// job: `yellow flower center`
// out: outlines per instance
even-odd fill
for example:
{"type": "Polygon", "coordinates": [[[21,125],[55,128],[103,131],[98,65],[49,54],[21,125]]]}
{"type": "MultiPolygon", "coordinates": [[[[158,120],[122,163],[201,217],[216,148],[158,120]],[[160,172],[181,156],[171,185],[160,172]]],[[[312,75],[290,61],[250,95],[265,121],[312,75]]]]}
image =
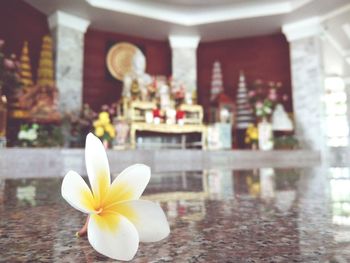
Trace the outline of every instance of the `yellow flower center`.
{"type": "Polygon", "coordinates": [[[94,210],[96,211],[96,214],[98,214],[102,213],[103,209],[101,206],[98,210],[94,210]]]}

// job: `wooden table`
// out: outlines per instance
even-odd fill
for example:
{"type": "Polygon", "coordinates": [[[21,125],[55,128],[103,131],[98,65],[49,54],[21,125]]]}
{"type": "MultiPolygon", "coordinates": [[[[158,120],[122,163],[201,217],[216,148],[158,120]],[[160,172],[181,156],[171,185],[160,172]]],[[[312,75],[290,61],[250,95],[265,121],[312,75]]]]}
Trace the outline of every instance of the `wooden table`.
{"type": "MultiPolygon", "coordinates": [[[[130,138],[131,148],[136,148],[136,131],[144,131],[160,133],[171,134],[179,134],[184,135],[188,133],[201,133],[201,143],[202,149],[206,149],[206,137],[207,129],[205,125],[201,124],[193,125],[187,124],[183,125],[175,124],[168,124],[162,123],[158,124],[139,122],[133,122],[130,127],[130,138]]],[[[181,141],[181,148],[185,148],[185,138],[186,137],[182,136],[181,141]]]]}

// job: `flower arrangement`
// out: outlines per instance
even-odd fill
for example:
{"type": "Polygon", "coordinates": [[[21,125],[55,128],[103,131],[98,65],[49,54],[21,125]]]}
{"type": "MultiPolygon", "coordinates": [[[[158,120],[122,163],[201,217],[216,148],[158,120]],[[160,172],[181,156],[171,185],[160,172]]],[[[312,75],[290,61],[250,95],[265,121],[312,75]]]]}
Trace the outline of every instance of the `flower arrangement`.
{"type": "Polygon", "coordinates": [[[102,111],[108,112],[109,116],[110,114],[110,116],[112,120],[115,116],[116,118],[117,113],[116,111],[117,107],[117,103],[112,103],[111,105],[107,105],[107,104],[102,105],[101,110],[102,111]]]}
{"type": "Polygon", "coordinates": [[[64,121],[64,125],[63,129],[65,134],[65,138],[67,146],[72,147],[83,147],[85,143],[85,139],[88,133],[94,130],[94,133],[99,136],[103,140],[110,142],[115,136],[115,130],[111,121],[116,115],[116,104],[106,105],[102,105],[100,114],[96,113],[88,104],[84,104],[82,109],[79,111],[70,112],[66,112],[63,119],[64,121]]]}
{"type": "Polygon", "coordinates": [[[37,144],[38,134],[39,125],[37,124],[27,125],[29,124],[23,124],[25,125],[21,125],[20,130],[17,136],[18,139],[22,147],[23,146],[34,146],[37,144]]]}
{"type": "Polygon", "coordinates": [[[22,147],[57,147],[62,146],[64,141],[61,127],[56,125],[40,125],[35,123],[33,124],[25,124],[21,125],[20,130],[17,136],[18,141],[15,144],[22,147]]]}
{"type": "Polygon", "coordinates": [[[84,104],[82,110],[78,111],[66,112],[63,119],[64,129],[66,130],[66,134],[67,146],[72,147],[83,147],[85,142],[85,138],[88,133],[93,129],[93,124],[92,126],[93,120],[97,118],[98,114],[92,110],[88,104],[84,104]]]}
{"type": "Polygon", "coordinates": [[[139,200],[150,179],[151,173],[149,166],[141,164],[136,164],[127,168],[122,172],[111,183],[110,170],[106,152],[100,140],[91,133],[86,138],[85,154],[88,177],[91,189],[80,175],[73,171],[69,171],[65,176],[62,183],[61,192],[62,196],[71,206],[87,215],[86,223],[76,234],[79,238],[87,234],[87,238],[92,247],[98,252],[113,259],[120,260],[131,260],[135,255],[139,246],[139,242],[157,242],[167,237],[170,232],[168,221],[161,207],[157,204],[147,200],[139,200]]]}
{"type": "Polygon", "coordinates": [[[288,96],[279,94],[283,83],[277,82],[271,82],[265,83],[260,80],[258,80],[254,83],[254,87],[248,92],[248,96],[250,101],[252,105],[255,110],[256,117],[261,118],[269,118],[271,115],[276,105],[281,102],[281,100],[285,101],[288,100],[288,96]]]}
{"type": "Polygon", "coordinates": [[[60,125],[49,124],[45,124],[39,125],[38,133],[37,146],[38,147],[60,147],[64,144],[64,139],[62,131],[62,127],[60,125]]]}
{"type": "Polygon", "coordinates": [[[185,89],[184,85],[180,84],[182,85],[173,86],[171,90],[171,94],[173,99],[174,99],[176,106],[178,106],[182,104],[185,98],[185,89]]]}
{"type": "Polygon", "coordinates": [[[260,181],[259,176],[254,170],[253,173],[248,175],[246,178],[246,182],[248,189],[248,191],[251,196],[257,197],[260,195],[261,191],[261,185],[260,181]]]}
{"type": "Polygon", "coordinates": [[[299,142],[295,136],[291,135],[286,135],[275,138],[274,139],[274,148],[277,149],[289,149],[287,150],[293,149],[297,149],[299,146],[299,142]]]}
{"type": "Polygon", "coordinates": [[[158,84],[156,78],[154,78],[152,82],[150,83],[152,84],[147,85],[147,89],[149,100],[152,101],[156,98],[157,93],[158,89],[158,84]]]}
{"type": "Polygon", "coordinates": [[[115,136],[115,130],[110,118],[110,113],[106,111],[99,112],[98,119],[93,122],[94,130],[95,135],[101,139],[103,141],[110,143],[115,136]]]}
{"type": "Polygon", "coordinates": [[[253,124],[250,124],[246,130],[245,139],[245,143],[257,146],[259,136],[258,132],[258,128],[253,124]]]}
{"type": "Polygon", "coordinates": [[[19,63],[17,60],[15,55],[13,53],[10,57],[6,57],[3,51],[3,49],[5,45],[5,41],[1,39],[0,40],[0,94],[3,93],[7,95],[8,95],[21,86],[20,80],[19,69],[19,63]]]}

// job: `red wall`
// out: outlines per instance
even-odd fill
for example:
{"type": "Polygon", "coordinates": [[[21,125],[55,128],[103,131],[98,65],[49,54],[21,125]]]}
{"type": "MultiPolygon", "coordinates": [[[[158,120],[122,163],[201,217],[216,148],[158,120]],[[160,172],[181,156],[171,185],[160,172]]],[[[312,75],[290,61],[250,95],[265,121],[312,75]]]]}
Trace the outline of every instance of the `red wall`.
{"type": "Polygon", "coordinates": [[[114,33],[101,31],[93,29],[89,29],[85,35],[84,76],[84,80],[83,101],[91,106],[96,110],[99,110],[101,105],[115,102],[120,98],[122,87],[122,82],[115,79],[110,75],[106,66],[106,57],[109,47],[115,43],[124,41],[132,43],[139,47],[143,52],[146,58],[146,72],[152,75],[164,75],[169,76],[171,73],[171,50],[168,41],[158,41],[141,38],[137,38],[114,33]]]}
{"type": "MultiPolygon", "coordinates": [[[[236,94],[238,79],[240,70],[244,71],[248,85],[251,85],[255,80],[260,79],[267,81],[280,81],[283,85],[283,91],[290,96],[291,92],[290,60],[289,55],[289,45],[283,34],[275,34],[277,35],[262,36],[247,38],[227,40],[203,43],[200,43],[198,49],[198,91],[199,102],[205,106],[209,105],[210,84],[212,72],[213,62],[217,59],[221,64],[224,85],[226,94],[234,99],[236,94]]],[[[291,112],[291,103],[289,99],[287,110],[291,112]]]]}
{"type": "Polygon", "coordinates": [[[42,37],[49,33],[47,20],[47,16],[21,0],[4,0],[0,2],[0,39],[4,39],[6,43],[5,50],[7,54],[13,53],[20,57],[23,42],[27,40],[29,43],[29,53],[31,61],[33,77],[36,78],[36,74],[41,47],[42,37]]]}

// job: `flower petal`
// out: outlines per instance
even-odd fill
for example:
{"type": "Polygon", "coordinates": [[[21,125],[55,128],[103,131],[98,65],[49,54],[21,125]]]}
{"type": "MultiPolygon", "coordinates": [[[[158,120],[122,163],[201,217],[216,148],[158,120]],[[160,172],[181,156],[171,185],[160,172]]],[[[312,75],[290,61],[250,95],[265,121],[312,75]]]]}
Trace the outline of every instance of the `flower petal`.
{"type": "Polygon", "coordinates": [[[160,240],[168,236],[170,232],[169,224],[165,215],[161,207],[157,204],[153,202],[145,200],[133,200],[120,203],[116,206],[116,211],[124,216],[133,223],[137,230],[139,235],[140,241],[145,242],[155,242],[160,240]]]}
{"type": "Polygon", "coordinates": [[[138,233],[134,225],[128,220],[124,216],[117,214],[107,214],[103,213],[99,215],[95,214],[91,215],[89,220],[88,227],[88,239],[92,247],[98,252],[104,255],[117,260],[131,260],[137,252],[139,241],[138,233]]]}
{"type": "Polygon", "coordinates": [[[101,141],[95,136],[91,133],[89,133],[86,138],[85,157],[86,164],[89,180],[92,190],[94,196],[98,204],[102,201],[107,192],[110,185],[110,173],[108,161],[105,149],[101,141]]]}
{"type": "Polygon", "coordinates": [[[122,201],[133,200],[139,199],[147,185],[150,179],[151,173],[150,169],[148,166],[141,164],[136,164],[131,166],[130,166],[121,172],[114,180],[104,201],[104,205],[109,207],[114,204],[122,201]]]}
{"type": "Polygon", "coordinates": [[[87,213],[91,213],[94,209],[94,201],[93,196],[89,188],[81,176],[77,173],[73,171],[69,171],[65,176],[62,183],[61,190],[62,197],[72,206],[76,209],[82,212],[87,213]]]}

